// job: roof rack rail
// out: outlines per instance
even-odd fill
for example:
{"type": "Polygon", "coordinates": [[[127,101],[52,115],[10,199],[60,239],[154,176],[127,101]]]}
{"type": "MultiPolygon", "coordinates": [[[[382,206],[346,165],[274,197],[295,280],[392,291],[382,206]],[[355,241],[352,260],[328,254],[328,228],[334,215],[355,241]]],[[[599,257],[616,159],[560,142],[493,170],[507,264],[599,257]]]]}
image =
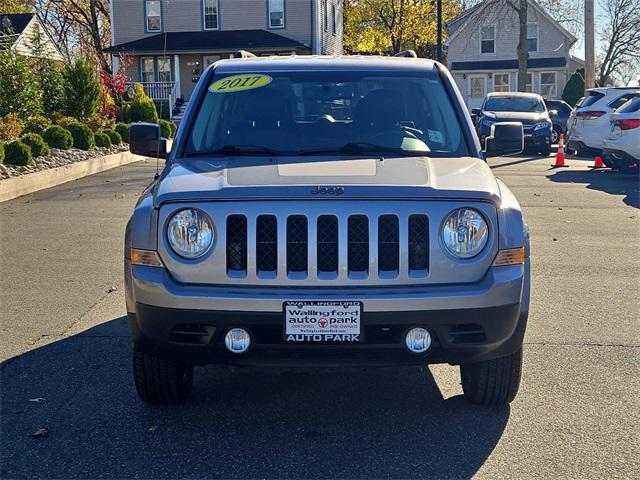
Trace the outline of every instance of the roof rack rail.
{"type": "Polygon", "coordinates": [[[256,58],[257,56],[251,52],[244,50],[238,50],[238,51],[232,54],[230,58],[256,58]]]}
{"type": "Polygon", "coordinates": [[[419,58],[414,50],[408,49],[410,50],[405,50],[393,55],[395,57],[415,58],[419,58]]]}

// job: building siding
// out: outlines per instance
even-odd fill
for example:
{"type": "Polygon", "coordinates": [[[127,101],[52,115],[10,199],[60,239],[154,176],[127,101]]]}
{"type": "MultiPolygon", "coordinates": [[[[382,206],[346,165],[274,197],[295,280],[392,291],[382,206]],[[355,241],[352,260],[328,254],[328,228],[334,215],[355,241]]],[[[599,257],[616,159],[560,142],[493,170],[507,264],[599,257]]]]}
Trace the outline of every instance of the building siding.
{"type": "MultiPolygon", "coordinates": [[[[219,0],[219,29],[224,30],[233,30],[268,29],[267,0],[219,0]]],[[[121,44],[159,33],[157,32],[145,32],[144,0],[111,0],[113,11],[113,44],[121,44]]],[[[203,31],[202,18],[202,0],[162,0],[162,31],[203,31]]],[[[312,0],[285,0],[285,28],[269,29],[275,33],[311,46],[312,42],[312,0]]]]}

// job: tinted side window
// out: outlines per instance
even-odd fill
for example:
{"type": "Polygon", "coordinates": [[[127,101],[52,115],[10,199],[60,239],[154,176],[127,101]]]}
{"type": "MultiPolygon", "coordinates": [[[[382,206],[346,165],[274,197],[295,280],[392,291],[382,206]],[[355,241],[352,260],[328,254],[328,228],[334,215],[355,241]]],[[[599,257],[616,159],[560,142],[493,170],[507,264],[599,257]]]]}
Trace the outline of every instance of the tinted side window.
{"type": "Polygon", "coordinates": [[[590,106],[599,100],[604,97],[604,94],[599,92],[589,92],[589,94],[585,97],[583,101],[580,105],[581,108],[590,106]]]}
{"type": "Polygon", "coordinates": [[[635,97],[638,95],[635,93],[629,93],[621,96],[616,99],[608,104],[611,108],[616,109],[617,109],[625,103],[630,99],[635,97]]]}
{"type": "Polygon", "coordinates": [[[630,113],[640,111],[640,96],[635,96],[635,97],[624,104],[616,111],[619,113],[630,113]]]}

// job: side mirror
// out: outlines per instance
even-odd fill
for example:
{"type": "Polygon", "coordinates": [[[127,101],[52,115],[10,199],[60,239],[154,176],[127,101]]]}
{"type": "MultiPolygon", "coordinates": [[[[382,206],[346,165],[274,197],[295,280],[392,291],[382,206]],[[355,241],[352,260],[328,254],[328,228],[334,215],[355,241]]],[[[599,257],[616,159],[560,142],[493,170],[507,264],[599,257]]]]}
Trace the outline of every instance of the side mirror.
{"type": "Polygon", "coordinates": [[[522,123],[518,122],[497,122],[492,125],[490,136],[486,138],[485,155],[489,157],[518,154],[524,150],[524,135],[522,123]]]}
{"type": "Polygon", "coordinates": [[[156,158],[154,157],[167,158],[167,150],[166,139],[161,137],[161,130],[159,124],[149,123],[136,123],[131,125],[129,134],[130,140],[130,149],[131,153],[142,156],[156,158]]]}
{"type": "Polygon", "coordinates": [[[558,116],[558,111],[556,110],[549,110],[549,112],[548,113],[550,118],[553,118],[558,116]]]}

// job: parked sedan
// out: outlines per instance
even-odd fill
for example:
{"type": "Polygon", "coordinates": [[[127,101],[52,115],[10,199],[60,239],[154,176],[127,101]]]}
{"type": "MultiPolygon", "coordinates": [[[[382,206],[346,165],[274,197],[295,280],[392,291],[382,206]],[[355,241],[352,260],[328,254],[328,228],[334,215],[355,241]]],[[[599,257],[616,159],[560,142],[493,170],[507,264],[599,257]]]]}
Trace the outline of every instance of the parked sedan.
{"type": "Polygon", "coordinates": [[[566,138],[567,128],[567,123],[573,108],[569,104],[562,100],[548,99],[544,99],[545,105],[549,111],[553,110],[557,111],[557,115],[551,119],[553,125],[551,134],[552,140],[552,144],[557,144],[559,140],[560,134],[564,134],[566,138]]]}
{"type": "Polygon", "coordinates": [[[556,110],[549,111],[540,95],[531,93],[509,92],[492,92],[485,97],[482,108],[473,110],[473,114],[478,118],[477,129],[482,145],[490,135],[493,124],[497,122],[521,122],[523,126],[526,150],[538,152],[542,155],[548,156],[551,152],[552,132],[552,123],[551,119],[557,115],[556,110]]]}
{"type": "Polygon", "coordinates": [[[629,173],[638,173],[640,161],[640,96],[636,96],[621,106],[615,113],[611,114],[611,129],[609,134],[603,143],[603,159],[607,166],[629,173]]]}
{"type": "Polygon", "coordinates": [[[610,130],[610,114],[630,99],[640,94],[640,87],[603,87],[590,89],[582,102],[578,103],[571,114],[568,125],[568,148],[584,156],[602,153],[603,143],[610,130]]]}

